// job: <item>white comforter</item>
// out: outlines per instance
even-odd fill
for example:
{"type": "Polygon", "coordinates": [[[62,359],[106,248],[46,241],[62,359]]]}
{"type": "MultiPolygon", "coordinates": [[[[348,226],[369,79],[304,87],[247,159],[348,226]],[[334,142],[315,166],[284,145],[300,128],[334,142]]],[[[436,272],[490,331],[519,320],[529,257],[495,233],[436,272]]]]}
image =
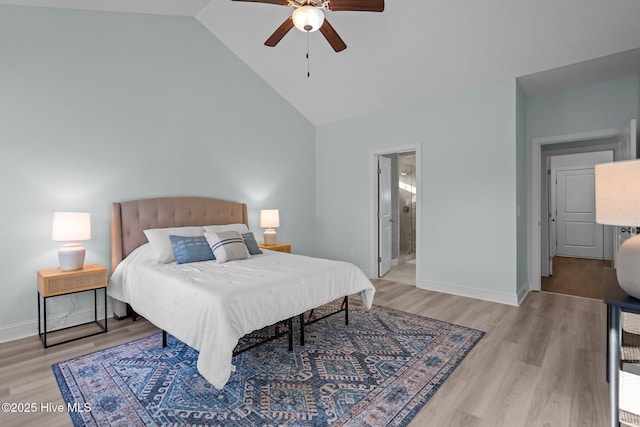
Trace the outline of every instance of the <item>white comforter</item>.
{"type": "Polygon", "coordinates": [[[118,265],[109,282],[108,293],[111,297],[130,304],[136,312],[200,352],[197,366],[201,374],[219,390],[225,385],[233,371],[232,353],[239,339],[246,334],[286,319],[344,296],[359,293],[366,307],[371,308],[375,291],[373,285],[354,264],[264,250],[264,254],[252,256],[248,259],[220,264],[210,261],[185,264],[157,264],[149,245],[145,244],[137,249],[118,265]]]}

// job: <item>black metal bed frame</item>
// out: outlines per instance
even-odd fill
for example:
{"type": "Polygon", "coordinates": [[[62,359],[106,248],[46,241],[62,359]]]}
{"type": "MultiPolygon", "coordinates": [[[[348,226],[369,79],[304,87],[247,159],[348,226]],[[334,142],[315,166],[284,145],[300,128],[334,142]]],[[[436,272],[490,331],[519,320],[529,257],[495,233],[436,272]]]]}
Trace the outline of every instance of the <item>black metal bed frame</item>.
{"type": "Polygon", "coordinates": [[[314,309],[312,309],[307,317],[306,323],[304,317],[305,313],[299,314],[300,326],[300,345],[303,346],[305,345],[305,325],[309,325],[315,323],[328,317],[339,313],[343,311],[345,312],[345,325],[349,325],[348,308],[348,296],[345,296],[339,310],[327,314],[318,318],[314,319],[313,318],[314,309]]]}
{"type": "MultiPolygon", "coordinates": [[[[293,352],[293,317],[289,318],[273,325],[274,329],[274,334],[264,339],[247,346],[241,349],[236,348],[233,352],[233,356],[240,354],[257,347],[286,335],[288,336],[288,350],[293,352]]],[[[313,316],[315,309],[310,310],[309,315],[305,317],[306,312],[299,314],[300,334],[300,345],[305,346],[305,326],[309,325],[344,311],[345,315],[345,325],[349,325],[348,306],[348,295],[344,297],[339,309],[314,319],[313,316]]],[[[134,322],[140,317],[127,303],[127,308],[131,316],[134,322]]],[[[162,329],[162,348],[167,347],[167,332],[162,329]]]]}

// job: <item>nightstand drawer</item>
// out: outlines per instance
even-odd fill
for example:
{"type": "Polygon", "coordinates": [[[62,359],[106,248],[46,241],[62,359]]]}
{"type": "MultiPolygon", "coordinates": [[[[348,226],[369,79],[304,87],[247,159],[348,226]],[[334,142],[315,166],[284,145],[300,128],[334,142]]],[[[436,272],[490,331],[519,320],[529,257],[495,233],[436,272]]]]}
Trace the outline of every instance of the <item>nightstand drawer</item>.
{"type": "Polygon", "coordinates": [[[101,288],[107,286],[107,272],[106,268],[95,264],[88,264],[83,267],[83,269],[65,272],[61,271],[59,268],[44,270],[39,270],[37,276],[37,285],[39,293],[44,297],[59,295],[86,290],[101,288]]]}

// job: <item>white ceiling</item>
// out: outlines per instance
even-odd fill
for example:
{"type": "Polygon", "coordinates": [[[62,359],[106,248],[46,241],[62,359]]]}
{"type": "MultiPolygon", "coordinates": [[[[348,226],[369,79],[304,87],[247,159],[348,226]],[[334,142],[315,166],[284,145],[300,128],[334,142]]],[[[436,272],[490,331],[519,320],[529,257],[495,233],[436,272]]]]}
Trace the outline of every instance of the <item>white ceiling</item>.
{"type": "Polygon", "coordinates": [[[327,12],[327,18],[349,47],[336,54],[318,32],[310,34],[310,67],[311,77],[307,79],[307,35],[294,29],[273,49],[262,44],[291,13],[290,7],[226,0],[0,0],[0,4],[7,4],[170,15],[193,16],[314,124],[320,125],[518,76],[525,93],[533,94],[640,73],[640,0],[387,0],[384,13],[348,12],[327,12]]]}

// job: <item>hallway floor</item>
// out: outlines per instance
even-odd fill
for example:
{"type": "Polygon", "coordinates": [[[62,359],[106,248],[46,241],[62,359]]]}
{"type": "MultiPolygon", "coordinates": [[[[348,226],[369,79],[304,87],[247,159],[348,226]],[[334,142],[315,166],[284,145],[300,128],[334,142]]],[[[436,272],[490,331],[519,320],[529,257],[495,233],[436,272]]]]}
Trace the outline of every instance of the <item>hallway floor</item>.
{"type": "Polygon", "coordinates": [[[543,291],[584,297],[598,299],[602,299],[602,291],[600,281],[602,267],[611,267],[612,263],[610,260],[583,259],[579,258],[563,257],[553,257],[553,275],[549,277],[542,277],[541,287],[543,291]]]}
{"type": "Polygon", "coordinates": [[[403,284],[416,285],[416,265],[412,263],[406,262],[393,267],[383,277],[383,279],[398,282],[403,284]]]}

